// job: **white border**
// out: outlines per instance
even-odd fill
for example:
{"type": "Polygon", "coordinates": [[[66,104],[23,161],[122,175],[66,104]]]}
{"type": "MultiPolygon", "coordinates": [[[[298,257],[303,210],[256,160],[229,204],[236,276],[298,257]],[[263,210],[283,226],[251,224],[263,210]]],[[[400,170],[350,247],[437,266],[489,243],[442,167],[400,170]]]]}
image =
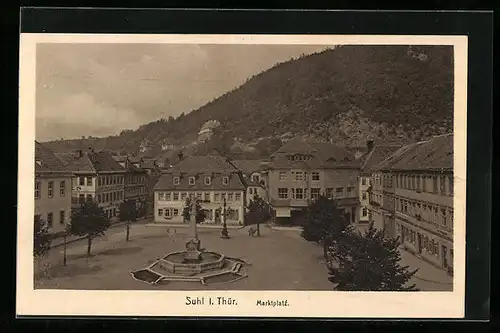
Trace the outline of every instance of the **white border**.
{"type": "Polygon", "coordinates": [[[467,107],[467,36],[412,36],[400,35],[386,36],[364,35],[147,35],[21,34],[20,43],[19,157],[18,202],[17,300],[16,305],[17,315],[85,315],[108,316],[118,315],[137,316],[215,316],[305,317],[428,318],[463,318],[465,305],[465,236],[467,107]],[[346,45],[350,44],[375,45],[453,45],[455,66],[454,155],[455,194],[454,201],[454,292],[351,292],[315,291],[113,291],[33,290],[33,236],[34,188],[35,91],[36,43],[149,43],[202,44],[279,44],[346,45]],[[184,306],[186,295],[193,296],[228,296],[238,301],[238,306],[184,306]],[[255,304],[257,299],[288,299],[290,307],[260,307],[255,304]]]}

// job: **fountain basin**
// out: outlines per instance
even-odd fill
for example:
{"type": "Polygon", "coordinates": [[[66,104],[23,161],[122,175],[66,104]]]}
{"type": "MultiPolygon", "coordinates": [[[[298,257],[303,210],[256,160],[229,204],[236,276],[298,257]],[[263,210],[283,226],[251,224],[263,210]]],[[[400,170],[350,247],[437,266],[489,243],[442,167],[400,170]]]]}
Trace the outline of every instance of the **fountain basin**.
{"type": "Polygon", "coordinates": [[[186,262],[187,251],[177,251],[169,254],[159,260],[149,267],[152,270],[159,273],[164,274],[194,275],[213,270],[222,269],[225,263],[225,258],[223,255],[213,252],[202,252],[200,255],[200,259],[195,262],[186,262]]]}

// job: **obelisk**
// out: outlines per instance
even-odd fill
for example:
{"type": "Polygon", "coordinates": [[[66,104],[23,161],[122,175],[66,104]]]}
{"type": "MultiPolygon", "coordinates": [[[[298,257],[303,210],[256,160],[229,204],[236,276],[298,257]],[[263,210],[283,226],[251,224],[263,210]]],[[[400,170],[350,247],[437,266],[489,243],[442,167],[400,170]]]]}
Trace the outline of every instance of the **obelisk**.
{"type": "Polygon", "coordinates": [[[196,199],[193,198],[191,201],[190,224],[189,238],[186,244],[186,251],[185,262],[199,262],[201,255],[200,247],[201,249],[201,243],[198,238],[197,231],[197,225],[196,221],[197,205],[196,199]]]}

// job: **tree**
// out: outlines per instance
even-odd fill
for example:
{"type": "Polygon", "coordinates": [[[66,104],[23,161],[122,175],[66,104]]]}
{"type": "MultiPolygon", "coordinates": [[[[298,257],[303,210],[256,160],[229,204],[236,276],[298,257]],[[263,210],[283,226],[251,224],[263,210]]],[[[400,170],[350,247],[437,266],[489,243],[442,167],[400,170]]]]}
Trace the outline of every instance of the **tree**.
{"type": "MultiPolygon", "coordinates": [[[[202,209],[200,201],[196,201],[196,223],[198,224],[203,222],[206,218],[206,214],[204,210],[202,209]]],[[[184,221],[189,221],[191,216],[191,207],[192,199],[189,197],[187,197],[185,203],[183,210],[183,215],[184,221]]]]}
{"type": "Polygon", "coordinates": [[[81,236],[86,236],[88,240],[87,255],[90,256],[92,242],[93,238],[104,235],[106,230],[110,227],[110,221],[101,207],[100,207],[93,201],[88,201],[83,203],[80,208],[73,211],[70,224],[68,226],[68,230],[70,234],[81,236]]]}
{"type": "Polygon", "coordinates": [[[40,258],[46,255],[50,248],[51,240],[47,223],[42,219],[39,216],[35,215],[34,220],[34,258],[40,258]]]}
{"type": "Polygon", "coordinates": [[[336,284],[335,290],[348,291],[418,291],[414,284],[407,285],[408,281],[413,277],[417,270],[409,271],[407,266],[400,266],[401,255],[398,248],[399,244],[398,239],[390,238],[386,238],[382,230],[377,230],[371,222],[368,230],[363,234],[356,232],[352,232],[341,241],[333,251],[336,255],[338,262],[338,267],[329,267],[329,281],[336,284]]]}
{"type": "Polygon", "coordinates": [[[119,211],[119,220],[122,221],[126,221],[126,239],[127,243],[129,241],[130,229],[130,222],[135,221],[136,221],[139,212],[137,210],[135,202],[128,200],[126,200],[120,204],[119,211]]]}
{"type": "Polygon", "coordinates": [[[323,246],[324,257],[326,261],[329,261],[328,253],[329,251],[329,247],[333,245],[344,235],[351,231],[351,226],[349,220],[344,212],[337,207],[337,202],[322,195],[306,208],[305,216],[305,220],[303,223],[301,236],[307,241],[315,242],[323,246]]]}
{"type": "Polygon", "coordinates": [[[248,223],[253,224],[257,224],[257,235],[260,236],[260,223],[266,222],[270,217],[270,209],[269,204],[262,199],[262,198],[257,195],[252,199],[247,206],[247,210],[245,216],[245,223],[248,224],[248,223]]]}

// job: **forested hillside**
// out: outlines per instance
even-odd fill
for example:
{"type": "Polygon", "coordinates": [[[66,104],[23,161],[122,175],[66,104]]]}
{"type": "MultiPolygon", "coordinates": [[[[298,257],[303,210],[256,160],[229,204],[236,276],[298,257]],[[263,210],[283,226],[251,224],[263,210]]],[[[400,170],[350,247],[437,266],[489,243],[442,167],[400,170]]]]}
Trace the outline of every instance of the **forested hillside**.
{"type": "Polygon", "coordinates": [[[282,63],[249,79],[245,84],[199,108],[176,118],[170,117],[140,126],[136,131],[127,130],[117,136],[84,140],[62,140],[49,143],[52,149],[61,151],[75,149],[80,145],[91,145],[98,149],[137,153],[142,142],[148,142],[150,154],[155,155],[161,152],[160,143],[167,141],[175,149],[189,149],[200,152],[216,147],[256,155],[265,155],[269,153],[269,145],[278,146],[280,141],[298,134],[317,140],[331,140],[346,145],[361,145],[369,138],[381,141],[390,141],[424,139],[430,136],[452,131],[453,121],[453,49],[449,46],[342,46],[282,63]],[[222,124],[216,136],[207,144],[194,146],[200,128],[208,119],[216,119],[222,124]]]}

